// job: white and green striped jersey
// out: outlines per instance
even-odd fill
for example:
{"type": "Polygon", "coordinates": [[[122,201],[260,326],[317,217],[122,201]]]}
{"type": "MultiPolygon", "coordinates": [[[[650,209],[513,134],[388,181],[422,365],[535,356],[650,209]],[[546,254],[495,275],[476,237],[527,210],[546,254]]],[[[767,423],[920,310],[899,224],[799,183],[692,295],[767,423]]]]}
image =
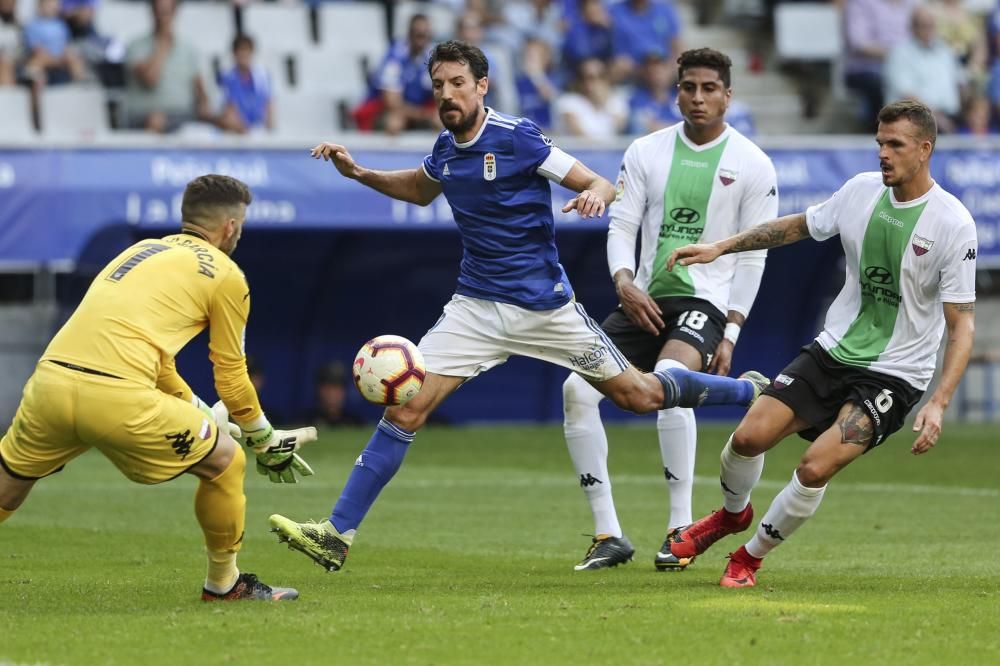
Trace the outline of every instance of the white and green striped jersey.
{"type": "MultiPolygon", "coordinates": [[[[641,247],[638,270],[634,269],[634,239],[626,251],[614,249],[609,241],[609,267],[612,275],[625,267],[635,272],[635,284],[655,298],[685,296],[706,299],[725,314],[730,308],[731,285],[738,261],[755,261],[762,267],[766,251],[747,252],[747,256],[725,255],[711,263],[686,267],[676,265],[671,273],[665,270],[666,260],[674,249],[690,243],[706,243],[724,239],[777,216],[778,198],[775,170],[769,157],[751,141],[729,126],[718,138],[704,145],[696,145],[685,136],[682,122],[635,140],[626,151],[618,179],[616,200],[610,209],[611,222],[609,240],[617,233],[632,240],[641,232],[641,247]]],[[[735,308],[745,316],[750,303],[735,308]]]]}
{"type": "Polygon", "coordinates": [[[816,341],[839,362],[900,378],[921,391],[930,384],[945,324],[941,303],[974,303],[977,241],[974,219],[961,202],[935,183],[927,193],[914,201],[897,202],[877,171],[856,175],[827,201],[809,208],[806,213],[809,232],[818,241],[839,234],[846,255],[846,277],[844,287],[828,310],[824,327],[816,341]]]}

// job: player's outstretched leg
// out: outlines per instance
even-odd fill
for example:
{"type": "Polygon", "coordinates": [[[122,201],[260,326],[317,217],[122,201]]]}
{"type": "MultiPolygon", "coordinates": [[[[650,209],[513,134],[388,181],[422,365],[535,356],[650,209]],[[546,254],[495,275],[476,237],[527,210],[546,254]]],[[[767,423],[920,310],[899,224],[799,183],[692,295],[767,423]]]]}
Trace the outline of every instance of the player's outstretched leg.
{"type": "Polygon", "coordinates": [[[318,522],[297,523],[277,513],[268,518],[273,531],[278,534],[279,542],[287,543],[290,549],[299,551],[330,572],[339,570],[343,566],[353,538],[339,533],[329,520],[318,522]]]}
{"type": "Polygon", "coordinates": [[[273,588],[263,583],[253,574],[239,571],[236,565],[237,554],[242,544],[245,520],[245,499],[243,488],[246,459],[243,449],[221,432],[216,450],[191,471],[201,478],[195,497],[195,513],[204,534],[208,559],[208,569],[201,599],[206,601],[266,600],[272,601],[297,599],[299,593],[291,588],[273,588]],[[222,473],[215,473],[219,467],[223,467],[222,473]]]}
{"type": "Polygon", "coordinates": [[[653,372],[663,386],[664,397],[663,408],[680,407],[696,407],[708,405],[740,405],[748,407],[753,404],[770,382],[764,375],[756,371],[745,372],[737,379],[694,371],[683,368],[674,367],[653,372]]]}

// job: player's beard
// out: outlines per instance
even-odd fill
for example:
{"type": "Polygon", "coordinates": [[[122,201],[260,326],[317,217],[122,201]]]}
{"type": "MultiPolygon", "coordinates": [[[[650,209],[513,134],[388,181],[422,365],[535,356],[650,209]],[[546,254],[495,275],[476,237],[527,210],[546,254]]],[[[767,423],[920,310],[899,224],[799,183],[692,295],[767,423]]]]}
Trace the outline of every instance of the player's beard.
{"type": "Polygon", "coordinates": [[[477,121],[480,110],[478,106],[472,113],[466,114],[462,113],[460,108],[454,105],[439,109],[439,117],[443,125],[447,129],[454,135],[463,134],[473,127],[477,121]],[[458,111],[460,116],[457,122],[450,123],[445,116],[448,111],[458,111]]]}

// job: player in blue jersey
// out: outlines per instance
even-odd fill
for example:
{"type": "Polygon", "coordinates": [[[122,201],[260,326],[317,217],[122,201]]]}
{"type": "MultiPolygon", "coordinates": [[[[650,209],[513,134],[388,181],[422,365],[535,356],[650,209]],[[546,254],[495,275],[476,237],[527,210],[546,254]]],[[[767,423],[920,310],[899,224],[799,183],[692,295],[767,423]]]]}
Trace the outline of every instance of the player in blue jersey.
{"type": "Polygon", "coordinates": [[[436,45],[427,64],[444,130],[420,168],[388,172],[369,170],[357,164],[343,145],[324,143],[313,149],[312,156],[331,161],[340,173],[395,199],[426,206],[444,192],[460,231],[464,249],[456,292],[436,324],[419,343],[428,370],[422,390],[408,404],[388,408],[352,471],[328,521],[300,524],[276,514],[269,519],[279,538],[331,571],[341,568],[358,527],[378,495],[399,468],[414,435],[434,409],[462,383],[518,354],[538,358],[576,371],[620,407],[641,414],[668,407],[708,404],[750,404],[768,381],[759,375],[753,381],[706,375],[678,368],[646,375],[632,366],[573,297],[572,287],[557,257],[549,180],[579,193],[561,209],[587,218],[601,216],[617,194],[610,183],[555,146],[530,120],[503,115],[483,105],[488,86],[488,62],[480,49],[462,42],[450,41],[436,45]]]}

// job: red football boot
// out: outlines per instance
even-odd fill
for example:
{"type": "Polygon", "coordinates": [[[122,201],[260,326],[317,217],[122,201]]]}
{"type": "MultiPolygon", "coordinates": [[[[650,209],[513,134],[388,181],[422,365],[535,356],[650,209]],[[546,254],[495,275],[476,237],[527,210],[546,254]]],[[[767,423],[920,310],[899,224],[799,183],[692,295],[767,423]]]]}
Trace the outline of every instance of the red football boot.
{"type": "MultiPolygon", "coordinates": [[[[688,565],[697,555],[702,554],[714,543],[725,536],[746,530],[753,521],[753,506],[749,504],[740,514],[733,514],[722,508],[684,528],[675,530],[668,535],[670,554],[676,562],[673,567],[688,565]]],[[[659,553],[658,561],[666,562],[670,557],[662,557],[663,553],[659,553]]]]}
{"type": "Polygon", "coordinates": [[[732,588],[753,587],[756,582],[756,573],[762,565],[762,558],[754,558],[746,550],[742,545],[737,551],[729,555],[729,562],[720,581],[720,586],[732,588]]]}

